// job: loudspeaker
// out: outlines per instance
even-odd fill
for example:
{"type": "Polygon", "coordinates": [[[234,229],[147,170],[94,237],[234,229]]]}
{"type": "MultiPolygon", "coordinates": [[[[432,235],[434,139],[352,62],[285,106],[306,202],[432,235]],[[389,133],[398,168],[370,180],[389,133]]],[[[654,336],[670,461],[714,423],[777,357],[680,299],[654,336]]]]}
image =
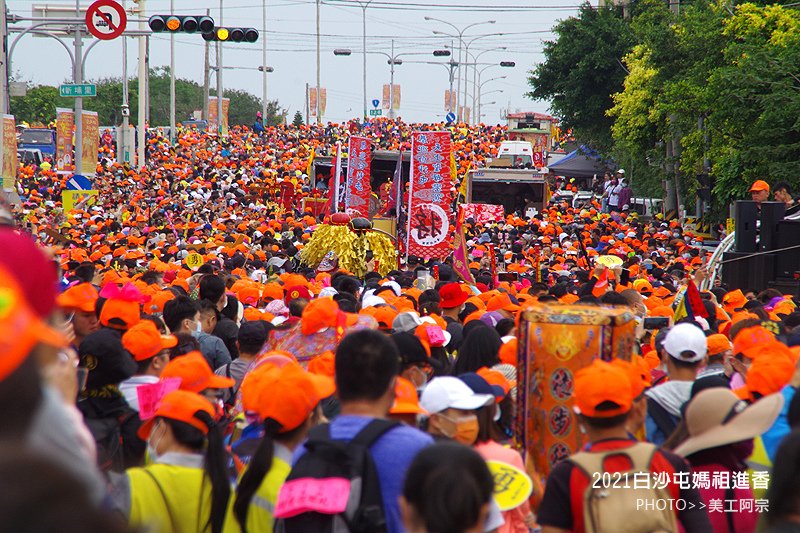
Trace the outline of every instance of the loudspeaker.
{"type": "Polygon", "coordinates": [[[780,277],[768,284],[769,288],[773,288],[781,292],[781,294],[794,296],[795,300],[800,294],[800,280],[780,277]]]}
{"type": "Polygon", "coordinates": [[[735,204],[735,244],[734,248],[736,252],[756,252],[758,248],[756,243],[757,229],[758,210],[756,202],[750,201],[737,201],[735,204]]]}
{"type": "Polygon", "coordinates": [[[776,262],[777,254],[768,254],[754,255],[750,253],[736,252],[727,252],[723,256],[722,282],[734,289],[752,289],[758,291],[768,288],[769,283],[775,279],[776,262]]]}
{"type": "Polygon", "coordinates": [[[777,231],[778,225],[783,219],[785,215],[786,205],[784,202],[762,202],[760,207],[761,213],[761,221],[759,231],[759,249],[762,251],[771,251],[777,248],[777,231]]]}
{"type": "MultiPolygon", "coordinates": [[[[782,220],[777,225],[775,249],[780,249],[800,246],[800,221],[782,220]]],[[[789,250],[776,252],[777,257],[776,264],[776,272],[778,277],[789,278],[793,278],[796,272],[800,272],[800,248],[796,248],[789,250]]]]}

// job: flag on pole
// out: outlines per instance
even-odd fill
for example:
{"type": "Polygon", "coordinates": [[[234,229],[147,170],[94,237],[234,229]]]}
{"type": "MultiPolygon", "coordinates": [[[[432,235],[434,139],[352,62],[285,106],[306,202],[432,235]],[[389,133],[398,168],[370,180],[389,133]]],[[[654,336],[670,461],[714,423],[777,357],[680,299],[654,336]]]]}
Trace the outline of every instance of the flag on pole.
{"type": "Polygon", "coordinates": [[[608,270],[604,269],[602,273],[599,277],[592,290],[592,293],[595,297],[600,298],[607,291],[609,283],[608,282],[608,270]]]}
{"type": "Polygon", "coordinates": [[[466,202],[467,196],[467,186],[468,182],[467,177],[473,161],[470,161],[461,179],[461,183],[458,192],[459,201],[462,201],[466,202]]]}
{"type": "Polygon", "coordinates": [[[466,282],[474,285],[475,281],[469,268],[469,262],[467,256],[466,240],[463,227],[464,213],[463,207],[459,206],[454,238],[453,263],[453,269],[460,278],[466,282]]]}
{"type": "Polygon", "coordinates": [[[693,281],[689,280],[687,287],[684,292],[676,298],[679,299],[673,317],[673,324],[687,317],[692,320],[697,317],[707,318],[708,314],[703,304],[699,291],[693,281]]]}
{"type": "Polygon", "coordinates": [[[402,204],[401,194],[400,193],[402,182],[402,170],[403,152],[400,150],[393,175],[392,187],[389,192],[389,196],[384,212],[384,214],[399,216],[400,207],[398,204],[398,198],[400,198],[400,204],[402,204]]]}
{"type": "Polygon", "coordinates": [[[305,174],[310,177],[312,174],[313,167],[313,163],[315,158],[315,147],[313,147],[308,162],[305,174]]]}
{"type": "Polygon", "coordinates": [[[330,214],[336,213],[339,209],[340,185],[342,166],[341,141],[336,143],[336,150],[337,154],[336,158],[334,174],[332,181],[329,185],[329,210],[330,214]]]}

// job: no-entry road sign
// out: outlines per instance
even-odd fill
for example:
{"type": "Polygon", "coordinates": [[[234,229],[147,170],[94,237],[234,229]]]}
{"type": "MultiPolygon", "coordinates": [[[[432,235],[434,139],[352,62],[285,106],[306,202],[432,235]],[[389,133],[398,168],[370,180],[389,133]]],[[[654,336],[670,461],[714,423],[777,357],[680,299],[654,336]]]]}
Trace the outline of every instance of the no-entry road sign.
{"type": "Polygon", "coordinates": [[[103,40],[111,40],[117,38],[124,32],[127,21],[127,16],[122,6],[114,0],[97,0],[86,10],[86,23],[88,31],[97,38],[103,40]]]}

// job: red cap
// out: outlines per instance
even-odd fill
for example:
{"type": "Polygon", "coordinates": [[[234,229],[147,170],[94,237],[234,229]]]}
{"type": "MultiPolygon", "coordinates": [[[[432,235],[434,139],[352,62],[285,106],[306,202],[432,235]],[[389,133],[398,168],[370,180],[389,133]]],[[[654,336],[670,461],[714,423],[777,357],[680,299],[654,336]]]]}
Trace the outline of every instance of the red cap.
{"type": "Polygon", "coordinates": [[[460,307],[466,300],[468,296],[462,289],[461,285],[457,283],[449,283],[442,286],[439,290],[439,294],[441,299],[440,304],[440,308],[445,309],[460,307]]]}

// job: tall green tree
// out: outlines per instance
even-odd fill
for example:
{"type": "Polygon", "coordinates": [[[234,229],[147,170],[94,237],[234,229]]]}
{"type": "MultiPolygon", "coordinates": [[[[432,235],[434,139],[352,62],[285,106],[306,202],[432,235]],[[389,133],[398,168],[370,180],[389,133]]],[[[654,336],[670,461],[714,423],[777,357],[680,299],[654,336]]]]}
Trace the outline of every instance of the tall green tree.
{"type": "MultiPolygon", "coordinates": [[[[60,98],[57,87],[47,86],[36,86],[28,90],[27,96],[11,98],[11,112],[21,121],[47,123],[54,120],[56,107],[74,108],[74,100],[70,98],[60,98]]],[[[97,85],[97,96],[83,99],[83,109],[98,112],[100,124],[104,126],[119,125],[122,121],[122,80],[118,78],[106,78],[92,81],[97,85]]],[[[169,69],[163,66],[150,70],[150,125],[155,126],[169,125],[170,119],[169,89],[170,83],[169,69]]],[[[225,90],[224,96],[231,99],[229,111],[229,122],[233,125],[252,125],[255,119],[256,113],[262,109],[261,100],[248,92],[239,90],[225,90]]],[[[194,110],[201,110],[203,106],[203,87],[193,81],[182,79],[176,79],[176,120],[179,122],[192,116],[194,110]]],[[[280,107],[278,100],[268,102],[267,124],[274,125],[284,122],[287,111],[280,107]]],[[[129,82],[129,107],[132,111],[130,118],[131,124],[137,125],[138,85],[133,77],[129,82]]]]}
{"type": "Polygon", "coordinates": [[[612,147],[611,128],[613,119],[606,114],[613,105],[612,94],[622,91],[626,71],[621,61],[634,45],[634,36],[629,24],[623,18],[622,8],[611,6],[595,8],[587,2],[581,5],[577,16],[564,19],[553,28],[557,39],[545,43],[544,49],[545,61],[535,66],[528,80],[532,90],[526,95],[532,98],[550,100],[553,113],[562,119],[562,127],[573,129],[576,137],[602,150],[608,150],[612,147]]]}
{"type": "Polygon", "coordinates": [[[303,117],[301,112],[299,111],[300,110],[296,111],[294,115],[293,122],[292,122],[294,126],[302,126],[304,123],[303,117]]]}

